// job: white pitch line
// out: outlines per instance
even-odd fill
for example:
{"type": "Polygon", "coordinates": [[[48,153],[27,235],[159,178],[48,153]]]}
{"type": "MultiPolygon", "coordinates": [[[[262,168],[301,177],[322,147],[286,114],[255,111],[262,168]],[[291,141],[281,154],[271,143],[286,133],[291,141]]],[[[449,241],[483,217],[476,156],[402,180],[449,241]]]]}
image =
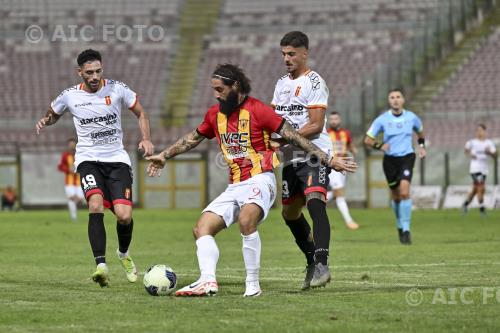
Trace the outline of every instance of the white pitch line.
{"type": "MultiPolygon", "coordinates": [[[[456,266],[468,266],[489,265],[487,266],[496,265],[500,265],[500,262],[466,262],[448,263],[442,262],[444,263],[435,263],[413,264],[383,264],[361,265],[332,265],[329,267],[333,270],[341,269],[360,268],[389,268],[412,267],[433,267],[456,266]]],[[[296,271],[299,273],[304,270],[304,266],[298,266],[294,267],[291,266],[287,267],[277,267],[273,268],[269,267],[261,267],[260,270],[263,271],[281,271],[285,270],[290,271],[296,271]]],[[[237,268],[225,267],[217,269],[219,272],[224,271],[243,272],[246,270],[243,268],[237,268]]],[[[183,274],[197,274],[200,272],[197,270],[183,270],[183,274]]],[[[144,275],[146,272],[139,272],[140,275],[144,275]]]]}

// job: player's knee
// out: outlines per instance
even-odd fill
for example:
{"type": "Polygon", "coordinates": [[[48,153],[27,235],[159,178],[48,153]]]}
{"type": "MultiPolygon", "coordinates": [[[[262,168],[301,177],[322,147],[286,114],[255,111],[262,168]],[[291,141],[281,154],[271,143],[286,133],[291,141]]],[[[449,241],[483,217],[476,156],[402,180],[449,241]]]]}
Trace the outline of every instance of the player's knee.
{"type": "Polygon", "coordinates": [[[206,231],[206,229],[197,225],[193,228],[192,233],[193,231],[193,236],[196,240],[197,239],[208,234],[206,231]]]}
{"type": "Polygon", "coordinates": [[[409,186],[400,186],[398,195],[400,200],[406,200],[410,198],[410,190],[409,186]]]}
{"type": "Polygon", "coordinates": [[[196,240],[200,238],[201,237],[208,235],[215,236],[216,232],[214,232],[209,228],[202,226],[197,225],[193,228],[192,233],[193,231],[193,236],[195,239],[196,240]]]}
{"type": "Polygon", "coordinates": [[[116,218],[118,221],[118,223],[127,225],[128,224],[132,221],[132,209],[125,209],[121,207],[115,207],[115,214],[116,218]]]}
{"type": "Polygon", "coordinates": [[[130,224],[132,219],[132,215],[130,214],[123,213],[121,214],[117,214],[117,221],[119,224],[126,225],[130,224]]]}
{"type": "Polygon", "coordinates": [[[257,229],[257,221],[253,218],[249,216],[239,216],[240,233],[244,235],[248,235],[256,231],[257,229]]]}
{"type": "Polygon", "coordinates": [[[88,204],[89,212],[92,213],[101,213],[105,210],[104,209],[102,202],[96,201],[90,201],[88,204]]]}
{"type": "Polygon", "coordinates": [[[403,192],[401,193],[400,194],[400,200],[406,200],[410,199],[410,193],[408,192],[403,192]]]}

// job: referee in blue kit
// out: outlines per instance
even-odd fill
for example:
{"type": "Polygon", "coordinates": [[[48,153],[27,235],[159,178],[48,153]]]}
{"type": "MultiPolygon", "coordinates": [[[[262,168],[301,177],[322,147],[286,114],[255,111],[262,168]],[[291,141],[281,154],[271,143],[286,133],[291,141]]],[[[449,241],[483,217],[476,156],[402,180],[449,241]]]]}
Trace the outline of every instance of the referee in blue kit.
{"type": "Polygon", "coordinates": [[[423,159],[426,155],[425,144],[425,140],[422,123],[418,116],[412,112],[404,109],[404,105],[405,101],[402,89],[393,89],[389,91],[388,98],[390,109],[377,117],[373,122],[367,132],[364,142],[368,147],[384,151],[383,168],[391,193],[392,200],[391,205],[395,213],[400,242],[406,245],[411,245],[410,225],[411,219],[412,202],[410,198],[410,183],[412,178],[415,159],[415,152],[413,146],[413,132],[415,131],[418,137],[418,156],[423,159]],[[383,131],[383,143],[376,141],[376,136],[383,131]]]}

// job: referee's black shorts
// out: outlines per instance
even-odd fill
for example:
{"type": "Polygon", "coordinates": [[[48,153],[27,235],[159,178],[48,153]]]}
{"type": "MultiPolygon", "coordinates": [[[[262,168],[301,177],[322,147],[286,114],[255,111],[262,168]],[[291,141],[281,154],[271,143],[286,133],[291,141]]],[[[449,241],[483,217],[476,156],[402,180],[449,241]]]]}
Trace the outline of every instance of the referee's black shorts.
{"type": "Polygon", "coordinates": [[[383,170],[387,180],[388,184],[391,189],[399,186],[401,180],[406,180],[410,182],[412,178],[414,165],[416,156],[415,153],[411,153],[404,156],[391,156],[385,155],[383,159],[383,170]]]}

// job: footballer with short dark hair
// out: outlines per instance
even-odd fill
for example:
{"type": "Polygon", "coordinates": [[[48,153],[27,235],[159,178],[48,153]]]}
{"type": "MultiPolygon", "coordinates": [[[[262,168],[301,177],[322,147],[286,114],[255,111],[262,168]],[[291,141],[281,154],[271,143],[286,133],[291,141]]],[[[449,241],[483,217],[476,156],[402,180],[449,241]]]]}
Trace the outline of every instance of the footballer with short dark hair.
{"type": "Polygon", "coordinates": [[[106,243],[106,233],[104,225],[104,208],[110,208],[117,218],[116,227],[119,245],[117,252],[129,282],[135,282],[137,278],[137,271],[128,250],[131,242],[133,228],[132,207],[132,184],[131,161],[122,143],[123,133],[121,123],[122,104],[126,106],[138,118],[142,139],[138,146],[145,156],[152,155],[154,148],[151,140],[149,118],[138,99],[137,94],[122,82],[103,78],[103,68],[101,54],[94,49],[87,49],[77,56],[77,71],[83,82],[65,90],[53,100],[46,114],[36,124],[37,133],[47,126],[55,124],[64,113],[68,112],[72,115],[78,138],[75,155],[74,167],[80,175],[81,186],[88,203],[89,212],[88,235],[97,268],[91,278],[102,287],[109,285],[109,275],[105,257],[106,243]]]}

